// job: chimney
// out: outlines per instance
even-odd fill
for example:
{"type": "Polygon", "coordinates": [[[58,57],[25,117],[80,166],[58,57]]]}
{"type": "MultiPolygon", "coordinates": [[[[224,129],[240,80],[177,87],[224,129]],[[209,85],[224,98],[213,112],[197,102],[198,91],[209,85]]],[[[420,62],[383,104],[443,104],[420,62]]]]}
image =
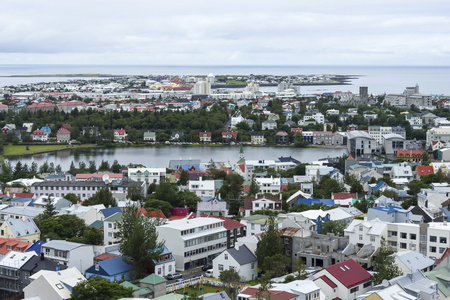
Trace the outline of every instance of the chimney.
{"type": "Polygon", "coordinates": [[[40,256],[40,260],[43,261],[44,259],[44,252],[41,251],[40,256]]]}

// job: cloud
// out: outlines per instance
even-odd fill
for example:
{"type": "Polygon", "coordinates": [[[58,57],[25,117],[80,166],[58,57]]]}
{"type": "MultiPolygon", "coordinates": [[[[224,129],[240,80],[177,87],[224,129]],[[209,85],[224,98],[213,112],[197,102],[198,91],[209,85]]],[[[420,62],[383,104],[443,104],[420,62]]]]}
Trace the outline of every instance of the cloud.
{"type": "Polygon", "coordinates": [[[70,2],[53,0],[37,1],[26,0],[18,2],[7,0],[2,2],[0,17],[0,63],[20,62],[51,63],[153,64],[180,64],[184,65],[227,64],[262,65],[266,64],[289,65],[293,63],[324,64],[437,64],[450,60],[449,52],[450,44],[450,20],[447,15],[450,5],[448,0],[403,0],[391,1],[383,0],[368,2],[352,0],[342,1],[321,0],[317,1],[293,1],[283,0],[275,2],[266,0],[229,1],[217,3],[201,0],[184,1],[114,0],[107,1],[101,0],[92,1],[80,0],[70,2]]]}

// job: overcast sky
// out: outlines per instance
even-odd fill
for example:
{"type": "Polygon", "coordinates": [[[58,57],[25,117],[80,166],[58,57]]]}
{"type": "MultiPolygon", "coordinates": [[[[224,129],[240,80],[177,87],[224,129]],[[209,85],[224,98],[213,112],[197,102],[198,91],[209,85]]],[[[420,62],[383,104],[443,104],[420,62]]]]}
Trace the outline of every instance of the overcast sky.
{"type": "Polygon", "coordinates": [[[107,0],[1,0],[0,13],[0,64],[134,64],[157,65],[412,65],[450,65],[450,0],[375,0],[371,1],[353,0],[348,1],[324,0],[229,0],[225,1],[183,0],[107,0]]]}

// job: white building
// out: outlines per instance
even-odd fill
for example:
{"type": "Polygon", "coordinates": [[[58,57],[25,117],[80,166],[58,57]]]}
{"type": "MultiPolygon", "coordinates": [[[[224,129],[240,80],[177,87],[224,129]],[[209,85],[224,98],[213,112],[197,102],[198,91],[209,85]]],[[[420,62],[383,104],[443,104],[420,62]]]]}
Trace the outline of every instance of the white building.
{"type": "Polygon", "coordinates": [[[176,269],[182,271],[207,264],[227,247],[227,235],[226,230],[223,225],[224,220],[216,218],[207,218],[197,217],[197,218],[172,221],[164,225],[155,227],[158,233],[158,241],[164,240],[167,247],[172,250],[172,253],[176,260],[176,269]]]}
{"type": "Polygon", "coordinates": [[[450,247],[450,225],[445,222],[432,222],[428,223],[427,238],[426,243],[427,241],[427,256],[433,259],[440,258],[446,249],[450,247]]]}
{"type": "Polygon", "coordinates": [[[449,143],[450,141],[450,127],[443,127],[439,128],[432,128],[426,132],[426,145],[427,149],[430,147],[433,141],[440,141],[444,143],[449,143]]]}
{"type": "Polygon", "coordinates": [[[256,178],[255,180],[259,187],[259,192],[264,193],[266,193],[277,194],[281,192],[281,178],[276,178],[270,177],[272,178],[256,178]]]}
{"type": "Polygon", "coordinates": [[[243,279],[245,281],[256,279],[258,274],[257,258],[255,254],[245,245],[241,246],[235,245],[235,248],[231,248],[224,251],[216,257],[213,261],[213,278],[219,278],[221,272],[225,270],[230,270],[232,269],[239,273],[239,274],[243,279]]]}
{"type": "Polygon", "coordinates": [[[41,253],[46,257],[55,261],[56,262],[69,267],[76,267],[80,272],[84,273],[86,269],[91,266],[94,258],[94,253],[93,246],[79,243],[70,242],[63,240],[52,240],[42,245],[41,249],[41,253]]]}
{"type": "Polygon", "coordinates": [[[320,124],[324,124],[325,120],[325,118],[323,114],[319,112],[309,115],[305,115],[302,120],[298,122],[303,122],[298,124],[301,125],[305,122],[309,120],[314,120],[318,123],[320,124]]]}
{"type": "Polygon", "coordinates": [[[215,181],[213,180],[205,180],[204,182],[200,176],[198,181],[191,180],[193,181],[189,181],[189,191],[193,192],[194,193],[199,197],[214,197],[215,195],[215,181]]]}
{"type": "Polygon", "coordinates": [[[402,223],[387,223],[387,234],[386,241],[389,248],[394,252],[399,251],[403,251],[410,250],[419,251],[420,247],[420,227],[418,224],[402,223]]]}
{"type": "Polygon", "coordinates": [[[344,231],[344,235],[349,237],[349,243],[357,246],[361,248],[365,245],[372,244],[376,249],[380,247],[382,237],[386,238],[387,232],[387,222],[383,222],[377,219],[372,220],[371,221],[354,219],[350,224],[344,231]]]}
{"type": "Polygon", "coordinates": [[[194,95],[207,95],[211,94],[211,83],[206,81],[201,81],[194,84],[192,91],[194,95]]]}
{"type": "Polygon", "coordinates": [[[255,169],[259,168],[266,169],[273,168],[276,170],[285,170],[293,168],[297,167],[296,166],[296,164],[292,162],[280,162],[273,160],[246,160],[245,163],[245,180],[251,180],[254,174],[255,170],[255,169]]]}
{"type": "Polygon", "coordinates": [[[166,169],[164,168],[128,168],[128,178],[132,179],[139,182],[145,181],[147,185],[154,183],[158,185],[165,179],[166,175],[166,169]]]}
{"type": "Polygon", "coordinates": [[[110,216],[104,220],[104,245],[111,245],[116,244],[120,242],[120,237],[119,235],[120,231],[119,224],[122,220],[123,214],[119,212],[110,216]]]}

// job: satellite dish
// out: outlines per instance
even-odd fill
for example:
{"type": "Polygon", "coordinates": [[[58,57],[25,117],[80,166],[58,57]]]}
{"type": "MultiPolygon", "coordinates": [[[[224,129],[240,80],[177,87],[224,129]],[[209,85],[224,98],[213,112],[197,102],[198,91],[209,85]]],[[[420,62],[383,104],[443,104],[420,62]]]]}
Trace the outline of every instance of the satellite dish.
{"type": "Polygon", "coordinates": [[[104,174],[102,177],[102,180],[106,183],[104,184],[109,184],[109,180],[110,178],[108,174],[104,174]]]}

